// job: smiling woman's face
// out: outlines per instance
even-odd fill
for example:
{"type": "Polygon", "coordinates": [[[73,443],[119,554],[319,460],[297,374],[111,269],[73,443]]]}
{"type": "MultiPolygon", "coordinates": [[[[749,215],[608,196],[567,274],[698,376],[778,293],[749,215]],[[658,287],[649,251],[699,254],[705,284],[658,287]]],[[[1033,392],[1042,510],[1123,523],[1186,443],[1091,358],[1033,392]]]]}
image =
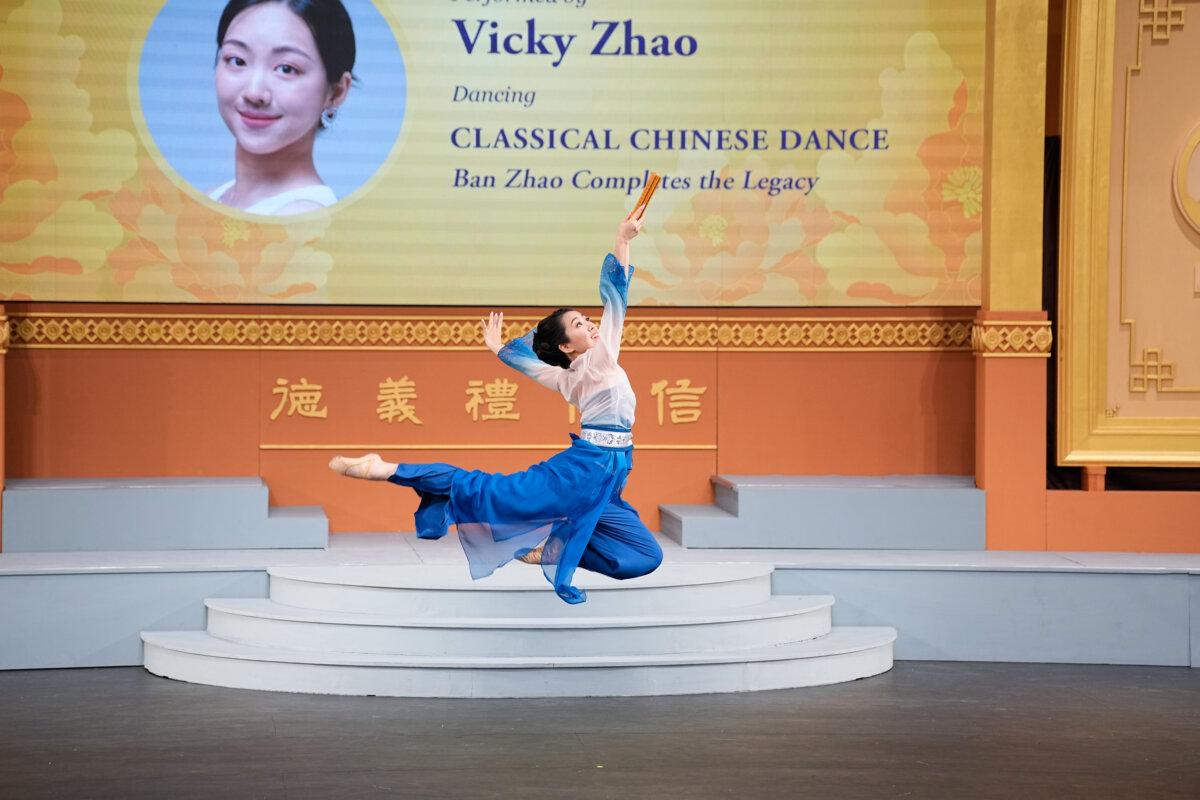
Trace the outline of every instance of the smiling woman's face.
{"type": "Polygon", "coordinates": [[[567,343],[561,347],[568,355],[575,356],[581,355],[595,345],[599,337],[598,327],[587,316],[576,310],[571,310],[563,315],[562,320],[564,332],[567,338],[567,343]]]}
{"type": "Polygon", "coordinates": [[[218,54],[215,81],[220,114],[242,149],[257,155],[274,153],[315,134],[321,113],[331,99],[332,92],[313,36],[304,21],[282,3],[270,2],[252,6],[235,17],[229,26],[218,54]]]}

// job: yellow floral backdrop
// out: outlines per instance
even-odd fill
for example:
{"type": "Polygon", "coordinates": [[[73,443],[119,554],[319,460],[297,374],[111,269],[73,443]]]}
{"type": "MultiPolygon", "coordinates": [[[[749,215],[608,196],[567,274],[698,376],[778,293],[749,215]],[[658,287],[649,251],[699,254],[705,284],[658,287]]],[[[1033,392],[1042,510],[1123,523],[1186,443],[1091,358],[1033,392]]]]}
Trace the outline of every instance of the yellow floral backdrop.
{"type": "MultiPolygon", "coordinates": [[[[445,231],[443,206],[428,202],[405,213],[408,228],[373,228],[368,235],[339,217],[369,212],[371,197],[350,208],[277,221],[234,215],[186,190],[154,156],[133,125],[98,125],[96,101],[80,83],[80,71],[87,68],[87,41],[63,18],[71,4],[50,0],[0,1],[0,299],[202,302],[352,302],[431,303],[594,302],[594,279],[588,275],[554,284],[538,265],[514,282],[510,270],[530,253],[513,248],[489,250],[488,231],[445,231]],[[489,260],[508,267],[496,278],[484,272],[489,260]]],[[[637,304],[718,306],[977,305],[980,301],[983,194],[982,44],[983,0],[965,33],[920,29],[904,32],[899,49],[881,55],[872,117],[864,114],[853,123],[888,130],[890,148],[884,152],[797,154],[678,154],[666,167],[695,175],[708,171],[737,179],[745,170],[782,177],[819,176],[812,194],[693,189],[659,194],[634,262],[640,266],[630,293],[637,304]]],[[[914,26],[937,27],[939,8],[959,15],[964,3],[915,3],[914,26]]],[[[415,185],[429,185],[419,144],[412,144],[414,156],[392,176],[415,185]]],[[[554,245],[565,250],[596,225],[586,220],[565,225],[554,245]]],[[[410,106],[419,112],[425,99],[414,81],[410,106]]],[[[517,219],[537,219],[537,208],[517,207],[517,219]]],[[[600,200],[599,208],[622,208],[626,197],[600,200]]],[[[151,20],[154,4],[136,13],[151,20]]],[[[423,143],[419,120],[411,138],[423,143]]],[[[381,193],[378,204],[396,203],[381,193]]]]}

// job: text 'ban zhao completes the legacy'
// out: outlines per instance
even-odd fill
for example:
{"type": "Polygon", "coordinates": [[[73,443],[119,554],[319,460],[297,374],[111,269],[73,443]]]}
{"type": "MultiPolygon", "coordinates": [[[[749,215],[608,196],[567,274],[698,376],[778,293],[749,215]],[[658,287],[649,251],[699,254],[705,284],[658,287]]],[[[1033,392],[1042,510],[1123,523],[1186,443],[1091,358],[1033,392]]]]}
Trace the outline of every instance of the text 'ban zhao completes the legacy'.
{"type": "MultiPolygon", "coordinates": [[[[458,189],[561,189],[568,186],[574,189],[620,191],[629,196],[645,187],[648,173],[630,175],[608,175],[585,169],[577,170],[569,176],[543,173],[527,168],[510,168],[499,174],[472,172],[462,168],[455,168],[451,187],[458,189]]],[[[712,173],[699,178],[700,190],[730,190],[737,189],[765,191],[771,197],[786,191],[797,191],[806,196],[814,190],[820,178],[816,176],[765,176],[745,168],[737,176],[712,173]]],[[[659,187],[666,190],[690,190],[694,184],[692,176],[676,176],[667,174],[662,176],[659,187]]]]}

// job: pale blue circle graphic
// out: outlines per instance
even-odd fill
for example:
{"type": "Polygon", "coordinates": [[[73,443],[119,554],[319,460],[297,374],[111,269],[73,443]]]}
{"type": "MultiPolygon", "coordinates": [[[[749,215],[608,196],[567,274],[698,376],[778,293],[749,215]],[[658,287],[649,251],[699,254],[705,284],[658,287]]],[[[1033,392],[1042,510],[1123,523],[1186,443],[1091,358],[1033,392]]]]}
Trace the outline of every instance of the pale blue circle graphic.
{"type": "MultiPolygon", "coordinates": [[[[214,85],[217,26],[226,1],[168,0],[149,29],[140,60],[138,88],[142,113],[155,145],[172,168],[196,189],[206,194],[234,177],[234,139],[218,113],[214,85]]],[[[340,109],[334,126],[318,134],[314,150],[315,167],[340,200],[359,188],[384,164],[400,133],[406,104],[406,76],[401,50],[386,20],[370,0],[342,0],[353,23],[356,43],[355,82],[340,109]]]]}

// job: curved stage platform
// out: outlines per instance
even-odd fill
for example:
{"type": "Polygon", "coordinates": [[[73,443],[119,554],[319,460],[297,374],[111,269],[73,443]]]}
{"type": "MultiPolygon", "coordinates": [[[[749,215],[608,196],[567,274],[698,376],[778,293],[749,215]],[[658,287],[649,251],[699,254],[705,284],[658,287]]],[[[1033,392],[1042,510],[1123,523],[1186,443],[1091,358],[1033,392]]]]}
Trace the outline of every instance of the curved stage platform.
{"type": "MultiPolygon", "coordinates": [[[[893,627],[899,632],[893,650],[895,659],[1200,666],[1200,555],[1172,554],[975,551],[688,549],[661,535],[665,566],[714,562],[769,568],[775,600],[796,596],[836,596],[831,612],[834,626],[893,627]]],[[[333,535],[327,549],[92,551],[0,554],[0,639],[12,646],[0,649],[0,669],[143,665],[142,631],[205,631],[209,613],[225,612],[226,598],[269,598],[269,571],[285,567],[338,568],[363,565],[454,568],[465,581],[466,567],[459,544],[452,538],[418,541],[414,534],[369,534],[333,535]]],[[[530,579],[540,577],[532,566],[514,565],[501,573],[520,568],[530,579]]]]}
{"type": "Polygon", "coordinates": [[[832,596],[771,596],[772,567],[760,565],[715,564],[669,564],[649,576],[623,581],[581,574],[577,583],[589,593],[588,603],[571,607],[555,597],[538,570],[516,563],[474,583],[459,564],[269,568],[269,598],[208,599],[206,631],[143,632],[146,669],[164,677],[226,687],[329,694],[438,697],[632,696],[749,691],[839,683],[890,670],[895,630],[889,627],[831,627],[832,596]]]}

